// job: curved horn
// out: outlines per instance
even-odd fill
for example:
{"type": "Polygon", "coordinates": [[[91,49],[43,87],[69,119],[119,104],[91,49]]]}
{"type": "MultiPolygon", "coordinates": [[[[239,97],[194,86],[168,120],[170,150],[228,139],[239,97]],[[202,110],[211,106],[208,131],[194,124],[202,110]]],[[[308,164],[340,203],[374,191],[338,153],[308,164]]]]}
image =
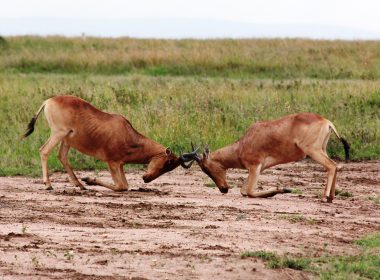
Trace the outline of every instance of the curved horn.
{"type": "Polygon", "coordinates": [[[182,161],[180,163],[183,168],[188,169],[191,167],[194,161],[195,160],[191,160],[190,164],[186,165],[184,161],[180,160],[182,161]]]}
{"type": "Polygon", "coordinates": [[[187,169],[190,168],[194,161],[195,159],[198,163],[201,160],[198,155],[197,152],[199,149],[199,147],[195,149],[193,144],[191,141],[192,152],[188,153],[181,153],[180,158],[180,162],[181,166],[187,169]],[[191,161],[190,164],[186,165],[185,163],[191,161]]]}

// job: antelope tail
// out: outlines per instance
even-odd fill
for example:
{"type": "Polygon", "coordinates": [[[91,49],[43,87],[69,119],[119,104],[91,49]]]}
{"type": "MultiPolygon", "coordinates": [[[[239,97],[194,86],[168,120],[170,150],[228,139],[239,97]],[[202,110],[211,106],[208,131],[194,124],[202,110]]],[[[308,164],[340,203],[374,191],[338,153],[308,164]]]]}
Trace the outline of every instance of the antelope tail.
{"type": "Polygon", "coordinates": [[[36,122],[38,117],[45,106],[46,105],[45,102],[44,102],[29,123],[27,129],[25,133],[22,137],[22,139],[23,139],[29,136],[29,135],[33,133],[35,124],[36,122]]]}
{"type": "Polygon", "coordinates": [[[342,137],[339,135],[334,125],[330,122],[329,123],[330,128],[331,128],[342,143],[344,148],[345,154],[345,159],[347,162],[350,158],[349,151],[350,153],[350,146],[348,142],[342,137]]]}

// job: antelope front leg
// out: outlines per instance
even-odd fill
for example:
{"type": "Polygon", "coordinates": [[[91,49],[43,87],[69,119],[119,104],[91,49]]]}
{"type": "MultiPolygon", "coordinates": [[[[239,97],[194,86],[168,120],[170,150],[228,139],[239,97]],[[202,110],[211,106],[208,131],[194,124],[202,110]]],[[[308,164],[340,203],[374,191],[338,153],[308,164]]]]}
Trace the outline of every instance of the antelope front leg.
{"type": "Polygon", "coordinates": [[[249,188],[251,195],[255,190],[257,185],[259,173],[260,173],[261,165],[260,163],[259,165],[255,165],[251,166],[248,170],[249,171],[249,175],[246,183],[242,186],[240,191],[242,196],[249,196],[248,194],[248,190],[249,188]]]}
{"type": "Polygon", "coordinates": [[[255,191],[257,186],[258,178],[259,175],[261,171],[262,164],[252,166],[249,170],[249,174],[246,186],[244,186],[244,191],[242,187],[241,193],[244,195],[243,193],[246,189],[246,195],[251,198],[263,198],[272,197],[277,194],[282,193],[286,193],[290,192],[290,190],[283,188],[282,189],[274,188],[269,189],[269,190],[257,192],[255,191]]]}
{"type": "Polygon", "coordinates": [[[256,164],[258,165],[254,165],[249,168],[249,175],[246,183],[243,188],[242,186],[241,193],[244,197],[244,192],[247,197],[255,197],[255,191],[257,187],[258,177],[260,173],[261,167],[263,165],[259,164],[256,164]]]}
{"type": "Polygon", "coordinates": [[[121,165],[119,164],[112,163],[108,163],[112,178],[115,184],[109,184],[95,178],[94,179],[90,178],[82,178],[83,182],[84,181],[89,185],[99,185],[105,187],[114,191],[126,191],[128,190],[128,186],[126,178],[121,165]]]}

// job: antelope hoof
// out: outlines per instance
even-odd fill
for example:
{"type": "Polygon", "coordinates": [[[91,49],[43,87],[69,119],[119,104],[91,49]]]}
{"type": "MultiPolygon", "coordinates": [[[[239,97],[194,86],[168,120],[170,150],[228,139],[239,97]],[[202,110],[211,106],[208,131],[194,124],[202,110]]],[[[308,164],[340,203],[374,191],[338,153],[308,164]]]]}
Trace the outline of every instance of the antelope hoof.
{"type": "Polygon", "coordinates": [[[329,202],[329,198],[327,197],[322,197],[321,201],[322,203],[326,203],[329,202]]]}
{"type": "Polygon", "coordinates": [[[50,186],[47,186],[46,190],[50,191],[54,189],[53,188],[50,184],[50,186]]]}
{"type": "Polygon", "coordinates": [[[246,197],[247,195],[247,193],[245,189],[244,191],[242,187],[240,191],[240,192],[243,197],[246,197]]]}
{"type": "Polygon", "coordinates": [[[328,196],[326,202],[328,203],[332,203],[333,201],[333,199],[329,197],[328,196]]]}
{"type": "Polygon", "coordinates": [[[292,193],[292,189],[287,188],[283,188],[282,191],[282,193],[292,193]]]}
{"type": "Polygon", "coordinates": [[[77,187],[78,187],[82,190],[88,190],[85,186],[81,185],[77,185],[77,187]]]}
{"type": "MultiPolygon", "coordinates": [[[[80,179],[83,181],[88,185],[97,185],[95,177],[94,179],[89,177],[85,177],[80,179]]],[[[83,185],[81,188],[82,190],[82,187],[86,189],[83,185]]]]}

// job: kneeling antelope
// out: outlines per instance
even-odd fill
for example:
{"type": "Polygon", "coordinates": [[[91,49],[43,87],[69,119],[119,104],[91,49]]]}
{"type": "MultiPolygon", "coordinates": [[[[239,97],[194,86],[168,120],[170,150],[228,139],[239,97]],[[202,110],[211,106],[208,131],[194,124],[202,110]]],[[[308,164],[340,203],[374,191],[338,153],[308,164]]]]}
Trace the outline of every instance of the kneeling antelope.
{"type": "Polygon", "coordinates": [[[341,141],[344,147],[346,160],[349,160],[349,145],[346,140],[340,137],[334,125],[328,120],[316,114],[308,113],[300,113],[286,116],[277,120],[260,122],[254,123],[248,130],[243,137],[236,142],[230,145],[210,153],[207,146],[202,157],[193,153],[191,157],[196,160],[201,168],[215,183],[222,193],[227,193],[229,188],[226,179],[226,170],[230,168],[247,169],[249,174],[246,184],[241,189],[241,195],[251,197],[268,197],[273,196],[278,193],[288,192],[290,190],[274,188],[266,191],[258,192],[256,190],[259,174],[266,169],[276,165],[300,160],[308,156],[325,167],[327,171],[328,177],[327,184],[323,193],[322,200],[332,202],[334,196],[337,171],[337,164],[329,158],[326,152],[326,147],[332,130],[341,141]]]}
{"type": "Polygon", "coordinates": [[[36,120],[43,109],[51,131],[50,137],[40,149],[43,177],[43,181],[48,190],[52,188],[48,173],[48,157],[56,145],[60,144],[58,156],[74,185],[85,189],[75,175],[67,159],[68,152],[71,147],[87,155],[92,156],[107,163],[115,185],[108,184],[96,179],[85,178],[84,181],[93,184],[101,185],[115,191],[123,191],[128,190],[128,184],[124,174],[123,165],[129,163],[148,164],[147,171],[143,178],[144,182],[147,183],[181,165],[187,169],[191,164],[186,165],[187,160],[182,156],[178,157],[169,149],[137,132],[126,118],[120,115],[107,113],[99,110],[87,102],[77,97],[71,96],[56,96],[45,101],[30,122],[24,138],[33,133],[36,120]]]}

